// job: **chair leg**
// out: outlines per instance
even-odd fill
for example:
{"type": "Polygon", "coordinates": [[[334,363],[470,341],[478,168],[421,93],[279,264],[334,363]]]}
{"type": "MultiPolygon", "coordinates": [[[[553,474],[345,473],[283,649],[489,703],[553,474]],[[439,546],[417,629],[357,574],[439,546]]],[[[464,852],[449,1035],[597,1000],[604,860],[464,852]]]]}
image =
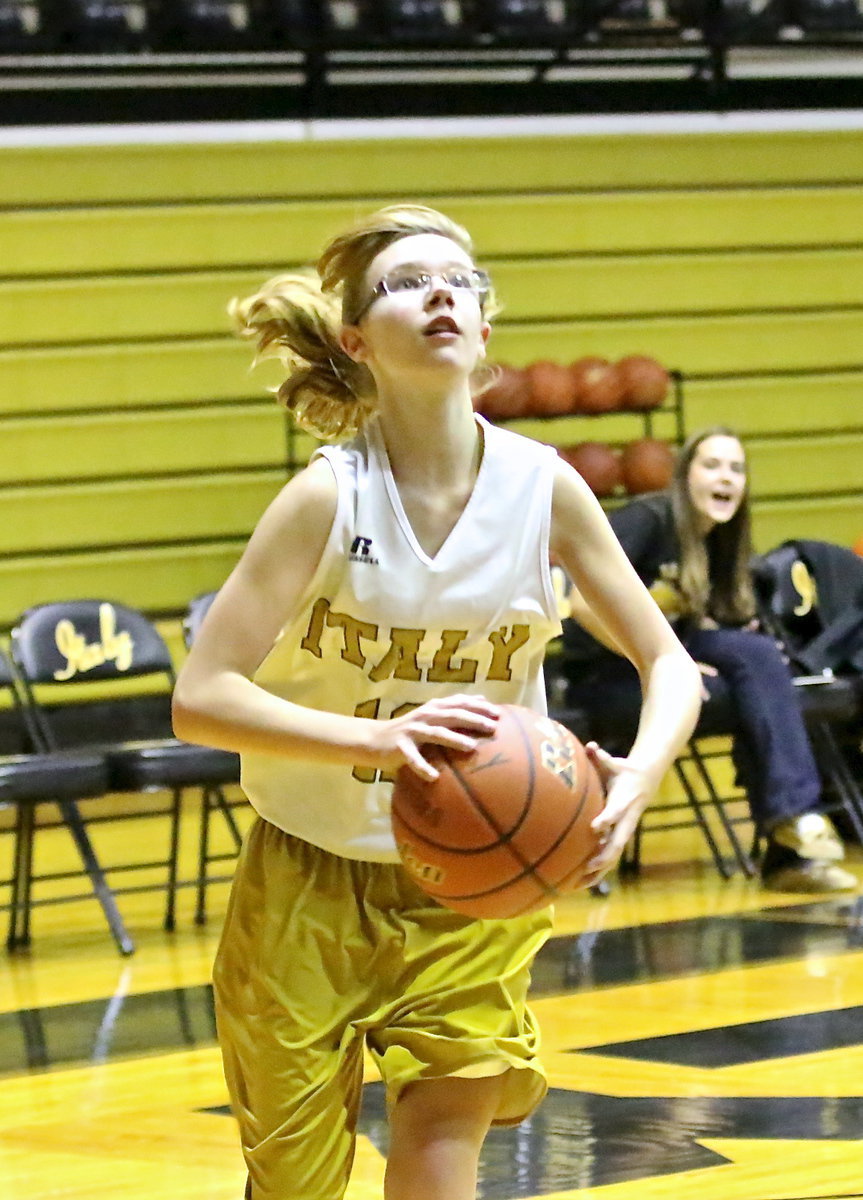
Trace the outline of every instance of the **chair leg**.
{"type": "Polygon", "coordinates": [[[59,807],[64,820],[73,838],[94,891],[100,903],[118,947],[125,956],[134,952],[134,944],[129,936],[116,904],[114,894],[108,885],[101,867],[97,859],[76,803],[72,801],[59,801],[59,807]]]}
{"type": "Polygon", "coordinates": [[[837,742],[833,729],[825,722],[820,722],[810,730],[822,770],[827,774],[836,789],[840,802],[841,809],[848,818],[859,841],[863,844],[863,796],[846,760],[837,742]]]}
{"type": "Polygon", "coordinates": [[[221,812],[228,827],[234,842],[236,851],[239,852],[242,845],[242,835],[237,824],[230,806],[226,799],[223,790],[218,786],[213,789],[213,798],[217,806],[221,812]]]}
{"type": "Polygon", "coordinates": [[[7,948],[13,950],[28,946],[30,942],[30,927],[33,845],[35,826],[35,804],[20,803],[17,809],[16,817],[13,870],[11,885],[7,948]]]}
{"type": "Polygon", "coordinates": [[[201,793],[201,804],[196,899],[195,924],[202,925],[206,923],[206,895],[208,880],[207,876],[209,857],[209,830],[212,801],[211,790],[207,787],[203,787],[201,793]]]}
{"type": "Polygon", "coordinates": [[[737,863],[746,875],[753,877],[757,872],[751,859],[744,850],[729,818],[725,810],[723,802],[718,795],[698,746],[693,742],[689,747],[690,754],[710,799],[712,805],[722,826],[733,852],[737,863]]]}
{"type": "Polygon", "coordinates": [[[704,814],[701,803],[687,775],[683,765],[679,759],[674,762],[674,769],[685,792],[694,816],[710,849],[715,864],[721,875],[726,879],[730,878],[734,872],[734,868],[728,866],[704,814]]]}
{"type": "Polygon", "coordinates": [[[175,929],[176,905],[178,870],[180,824],[182,801],[182,790],[174,789],[172,795],[172,803],[170,813],[170,832],[166,905],[164,921],[164,929],[170,932],[175,929]]]}
{"type": "Polygon", "coordinates": [[[199,843],[195,923],[201,925],[206,924],[206,893],[209,882],[208,869],[210,858],[210,822],[214,810],[221,812],[233,840],[237,854],[242,847],[242,835],[223,791],[219,785],[202,788],[201,805],[201,820],[199,836],[199,843]]]}

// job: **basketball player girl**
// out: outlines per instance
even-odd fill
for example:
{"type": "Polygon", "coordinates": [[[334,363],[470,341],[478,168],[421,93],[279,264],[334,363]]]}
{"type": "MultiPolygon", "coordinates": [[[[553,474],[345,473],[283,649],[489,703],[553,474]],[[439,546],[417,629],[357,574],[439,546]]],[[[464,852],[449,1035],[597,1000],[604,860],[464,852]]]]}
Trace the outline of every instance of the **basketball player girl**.
{"type": "MultiPolygon", "coordinates": [[[[747,455],[734,430],[716,425],[690,435],[677,457],[671,488],[635,499],[612,514],[611,524],[634,567],[703,671],[706,696],[729,696],[735,713],[734,757],[749,800],[752,816],[766,844],[759,864],[765,888],[786,892],[835,892],[857,889],[857,877],[837,865],[845,849],[829,818],[820,811],[822,785],[790,672],[774,639],[759,629],[751,573],[752,550],[747,455]]],[[[565,622],[564,647],[572,666],[571,703],[592,702],[598,714],[624,712],[639,683],[629,663],[615,654],[590,610],[574,590],[570,597],[574,622],[565,622]]]]}
{"type": "Polygon", "coordinates": [[[620,549],[588,488],[552,449],[484,422],[472,407],[472,382],[485,356],[494,296],[464,230],[434,210],[409,206],[383,209],[329,243],[318,262],[319,279],[281,276],[233,307],[241,332],[287,367],[279,395],[300,423],[336,444],[321,448],[270,505],[211,609],[176,685],[175,728],[181,738],[240,752],[244,789],[258,814],[240,856],[214,973],[218,1028],[231,1100],[240,1128],[251,1200],[336,1200],[344,1194],[352,1163],[366,1047],[386,1085],[390,1139],[384,1189],[387,1200],[467,1200],[475,1196],[480,1149],[490,1125],[519,1123],[545,1093],[534,1021],[526,1003],[530,962],[549,932],[549,909],[511,920],[472,920],[429,901],[399,864],[389,819],[392,772],[403,766],[433,780],[426,746],[470,750],[493,731],[502,702],[543,708],[542,652],[559,627],[548,563],[554,553],[636,666],[645,686],[641,730],[626,760],[594,752],[607,782],[607,806],[595,822],[603,841],[589,868],[594,882],[613,866],[645,806],[694,725],[699,704],[699,674],[620,549]]]}

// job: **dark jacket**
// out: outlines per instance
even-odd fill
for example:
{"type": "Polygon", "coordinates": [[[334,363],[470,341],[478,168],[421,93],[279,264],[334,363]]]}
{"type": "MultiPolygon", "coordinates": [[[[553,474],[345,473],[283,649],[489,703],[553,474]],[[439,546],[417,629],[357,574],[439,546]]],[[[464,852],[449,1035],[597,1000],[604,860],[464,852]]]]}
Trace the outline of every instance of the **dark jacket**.
{"type": "Polygon", "coordinates": [[[845,547],[813,539],[789,540],[760,558],[755,564],[754,575],[764,619],[782,639],[795,665],[816,675],[828,668],[837,673],[863,672],[863,559],[845,547]]]}

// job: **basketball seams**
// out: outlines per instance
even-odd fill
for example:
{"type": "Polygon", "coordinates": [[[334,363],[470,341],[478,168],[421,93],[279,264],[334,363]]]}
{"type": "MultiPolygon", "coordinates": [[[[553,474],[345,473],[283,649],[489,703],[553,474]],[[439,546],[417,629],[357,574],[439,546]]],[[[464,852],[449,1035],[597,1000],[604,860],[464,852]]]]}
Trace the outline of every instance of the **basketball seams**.
{"type": "Polygon", "coordinates": [[[485,849],[492,849],[498,846],[507,846],[524,867],[529,865],[512,844],[512,839],[522,827],[533,803],[536,781],[536,775],[533,744],[514,712],[507,712],[507,716],[512,718],[525,750],[525,763],[528,775],[523,803],[520,814],[508,833],[504,831],[493,813],[476,793],[458,767],[447,758],[452,774],[476,809],[498,836],[497,840],[485,849]]]}
{"type": "MultiPolygon", "coordinates": [[[[464,794],[496,836],[495,840],[488,843],[470,847],[460,847],[432,838],[425,830],[417,828],[400,813],[399,819],[406,829],[419,838],[429,847],[455,855],[471,856],[488,852],[499,847],[509,846],[522,866],[530,866],[510,844],[513,837],[522,827],[532,805],[536,781],[533,745],[519,721],[515,720],[515,726],[525,748],[525,763],[528,775],[523,806],[509,833],[505,831],[495,816],[477,794],[450,755],[457,755],[457,751],[441,750],[442,766],[449,770],[452,777],[460,786],[464,794]]],[[[412,790],[417,794],[417,788],[421,789],[421,784],[413,787],[415,780],[411,779],[412,790]]]]}
{"type": "Polygon", "coordinates": [[[570,730],[534,711],[503,705],[502,720],[488,745],[471,758],[436,748],[442,775],[439,792],[404,769],[400,773],[401,803],[393,809],[394,832],[404,864],[433,900],[479,919],[504,919],[533,911],[584,885],[585,866],[595,851],[596,836],[589,826],[603,802],[603,789],[583,745],[570,730]],[[442,839],[461,837],[460,846],[442,839]]]}
{"type": "MultiPolygon", "coordinates": [[[[533,863],[526,862],[515,846],[503,842],[494,844],[506,847],[524,870],[502,882],[479,892],[452,894],[436,892],[435,897],[443,902],[467,902],[492,896],[510,888],[522,881],[531,877],[548,897],[550,902],[565,893],[569,881],[581,874],[593,851],[589,850],[562,878],[552,883],[539,874],[539,870],[553,853],[560,847],[579,820],[586,804],[590,781],[588,772],[582,771],[583,785],[574,815],[564,830],[542,856],[533,863]]],[[[528,902],[524,911],[529,910],[533,902],[528,902]]]]}
{"type": "Polygon", "coordinates": [[[575,869],[568,871],[562,879],[554,881],[553,885],[535,873],[543,866],[554,852],[562,845],[573,829],[580,821],[587,800],[589,777],[587,771],[582,771],[582,791],[571,819],[542,857],[534,862],[532,870],[538,880],[546,890],[551,889],[554,895],[559,895],[567,880],[571,879],[590,857],[592,850],[588,852],[575,869]]]}
{"type": "MultiPolygon", "coordinates": [[[[436,840],[425,829],[419,828],[406,818],[403,812],[399,812],[398,819],[405,829],[416,837],[426,846],[432,849],[443,851],[449,854],[469,857],[479,855],[507,845],[508,838],[491,818],[486,809],[465,783],[463,778],[445,755],[444,766],[457,781],[467,797],[474,805],[479,815],[483,817],[493,833],[498,835],[494,840],[487,843],[466,847],[460,847],[449,842],[436,840]]],[[[513,828],[513,833],[523,825],[524,815],[522,814],[513,828]]],[[[415,789],[414,794],[419,794],[415,789]]]]}

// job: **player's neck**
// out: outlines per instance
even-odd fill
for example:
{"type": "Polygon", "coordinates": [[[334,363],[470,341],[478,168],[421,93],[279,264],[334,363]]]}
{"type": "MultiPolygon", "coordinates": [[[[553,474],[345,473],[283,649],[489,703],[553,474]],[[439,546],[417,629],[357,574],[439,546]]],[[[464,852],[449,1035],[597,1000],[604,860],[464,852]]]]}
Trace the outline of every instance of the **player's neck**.
{"type": "Polygon", "coordinates": [[[390,406],[381,411],[380,422],[394,478],[401,485],[442,489],[471,488],[478,472],[483,450],[483,438],[469,402],[461,400],[435,405],[418,403],[390,406]]]}

